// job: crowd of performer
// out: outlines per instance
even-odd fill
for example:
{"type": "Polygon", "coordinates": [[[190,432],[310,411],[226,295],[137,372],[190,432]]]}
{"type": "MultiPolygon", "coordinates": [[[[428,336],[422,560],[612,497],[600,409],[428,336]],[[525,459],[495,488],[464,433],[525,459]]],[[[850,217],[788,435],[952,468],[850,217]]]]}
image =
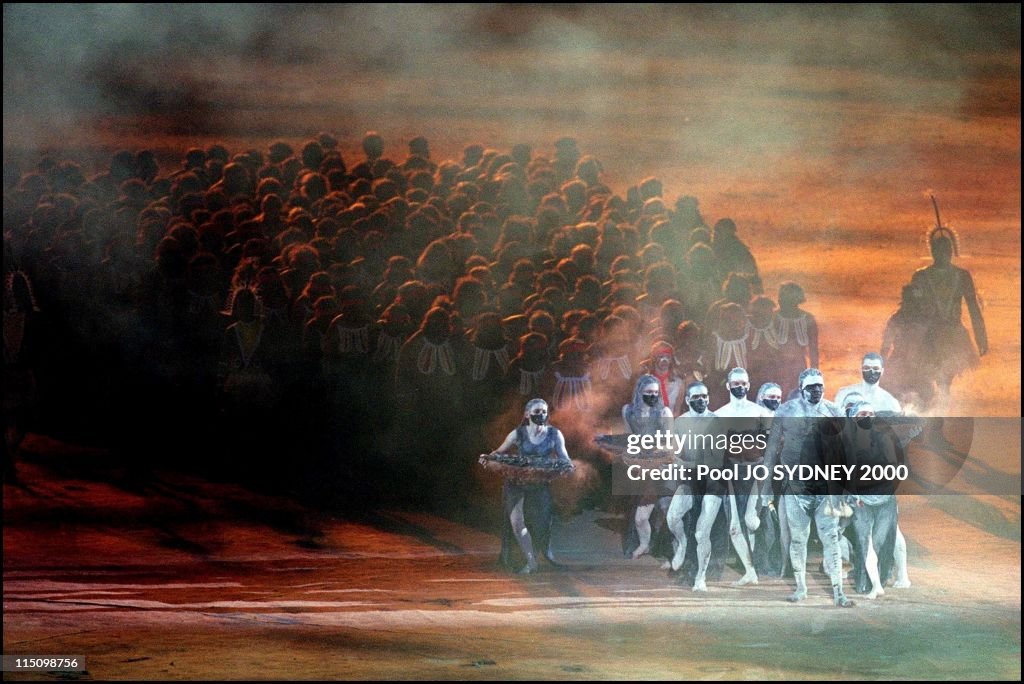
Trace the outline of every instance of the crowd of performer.
{"type": "MultiPolygon", "coordinates": [[[[805,289],[790,280],[766,292],[756,261],[731,218],[706,221],[694,196],[668,197],[658,178],[646,178],[619,195],[603,183],[601,162],[564,137],[541,153],[522,143],[506,151],[470,143],[457,160],[435,161],[426,138],[413,138],[402,158],[389,158],[383,136],[368,131],[356,158],[343,158],[337,138],[324,132],[296,147],[279,140],[264,150],[231,151],[221,144],[187,150],[178,169],[161,169],[152,151],[117,151],[100,174],[53,153],[24,168],[5,162],[4,243],[5,478],[16,478],[17,452],[27,429],[89,434],[132,449],[148,439],[147,459],[161,451],[276,477],[301,469],[328,490],[342,477],[371,484],[386,472],[388,484],[409,494],[457,496],[473,465],[463,457],[488,441],[508,408],[537,397],[564,424],[624,421],[633,433],[712,414],[755,418],[772,412],[835,415],[842,411],[824,398],[816,318],[804,309],[805,289]]],[[[836,396],[865,418],[873,411],[899,411],[897,396],[920,407],[944,399],[955,376],[978,358],[960,318],[963,302],[968,307],[979,352],[987,352],[984,325],[970,273],[951,264],[957,237],[940,226],[928,236],[935,263],[915,273],[885,331],[881,352],[864,356],[863,381],[836,396]],[[879,388],[883,368],[894,395],[879,388]]],[[[731,530],[768,503],[760,492],[649,492],[631,510],[630,555],[650,552],[657,509],[670,530],[695,517],[696,589],[704,586],[719,509],[730,512],[731,530]]],[[[778,511],[790,519],[789,549],[798,556],[816,507],[798,498],[778,511]]],[[[732,533],[747,584],[756,581],[757,550],[732,533]]],[[[513,502],[506,517],[520,545],[525,526],[523,507],[513,502]]],[[[678,535],[670,565],[678,570],[686,557],[686,534],[678,535]]]]}

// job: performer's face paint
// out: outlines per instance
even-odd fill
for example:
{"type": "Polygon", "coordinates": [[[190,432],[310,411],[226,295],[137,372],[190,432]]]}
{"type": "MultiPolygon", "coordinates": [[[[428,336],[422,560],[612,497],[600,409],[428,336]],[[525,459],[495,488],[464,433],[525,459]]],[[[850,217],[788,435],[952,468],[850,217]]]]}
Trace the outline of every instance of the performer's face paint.
{"type": "Polygon", "coordinates": [[[883,370],[881,362],[875,361],[865,361],[862,365],[862,376],[865,382],[871,385],[877,384],[881,378],[883,370]]]}
{"type": "Polygon", "coordinates": [[[704,387],[700,387],[692,391],[689,395],[687,400],[690,407],[695,413],[700,414],[705,413],[708,407],[709,399],[708,390],[704,387]]]}
{"type": "Polygon", "coordinates": [[[802,391],[805,400],[812,404],[816,404],[820,402],[824,393],[824,385],[820,383],[811,384],[805,385],[802,391]]]}
{"type": "Polygon", "coordinates": [[[868,408],[857,412],[854,418],[858,426],[866,430],[872,428],[874,412],[868,408]]]}
{"type": "Polygon", "coordinates": [[[548,416],[548,410],[546,406],[539,406],[533,408],[530,413],[530,421],[534,424],[540,426],[546,423],[548,416]]]}
{"type": "Polygon", "coordinates": [[[742,399],[745,398],[749,391],[750,384],[748,378],[742,375],[737,375],[729,383],[729,390],[732,395],[738,399],[742,399]]]}
{"type": "Polygon", "coordinates": [[[655,366],[659,374],[664,374],[670,370],[672,358],[668,355],[658,355],[655,359],[655,366]]]}
{"type": "Polygon", "coordinates": [[[642,390],[642,399],[645,404],[650,407],[653,407],[657,405],[660,394],[660,385],[652,383],[645,386],[642,390]]]}

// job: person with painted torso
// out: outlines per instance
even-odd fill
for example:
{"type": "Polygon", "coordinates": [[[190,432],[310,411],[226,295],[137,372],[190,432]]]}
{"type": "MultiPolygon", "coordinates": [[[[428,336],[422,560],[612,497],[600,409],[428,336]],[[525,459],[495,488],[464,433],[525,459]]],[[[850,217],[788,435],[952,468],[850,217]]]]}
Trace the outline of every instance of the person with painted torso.
{"type": "MultiPolygon", "coordinates": [[[[849,607],[855,605],[845,595],[842,585],[842,561],[839,540],[839,522],[827,481],[793,479],[784,482],[782,505],[786,521],[779,524],[788,526],[790,559],[797,587],[788,600],[796,603],[807,599],[806,568],[807,544],[813,519],[823,546],[825,567],[832,586],[834,604],[839,607],[849,607]]],[[[839,407],[824,398],[824,377],[817,368],[808,368],[799,375],[800,396],[781,405],[777,411],[765,453],[765,464],[770,474],[778,463],[789,466],[808,465],[827,465],[830,449],[826,442],[836,436],[829,433],[834,424],[827,420],[842,417],[839,407]]]]}
{"type": "MultiPolygon", "coordinates": [[[[672,428],[672,411],[664,403],[664,389],[657,376],[646,374],[637,379],[632,401],[622,407],[622,417],[629,435],[655,435],[658,431],[667,432],[672,428]]],[[[666,483],[653,483],[643,494],[631,499],[626,509],[626,517],[623,532],[623,552],[634,560],[651,551],[652,537],[655,531],[652,527],[652,517],[656,509],[662,514],[668,507],[674,486],[670,486],[666,483]]]]}

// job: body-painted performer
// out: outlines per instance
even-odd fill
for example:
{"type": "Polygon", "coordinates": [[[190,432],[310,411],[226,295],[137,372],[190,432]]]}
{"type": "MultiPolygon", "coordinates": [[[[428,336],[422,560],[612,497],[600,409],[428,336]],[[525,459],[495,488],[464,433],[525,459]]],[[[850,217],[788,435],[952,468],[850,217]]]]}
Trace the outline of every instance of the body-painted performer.
{"type": "MultiPolygon", "coordinates": [[[[667,514],[667,524],[673,536],[674,553],[671,562],[671,569],[676,572],[683,566],[690,539],[683,518],[694,508],[696,493],[690,483],[679,483],[672,497],[667,514]]],[[[707,428],[715,413],[709,409],[709,395],[707,387],[701,382],[693,382],[686,388],[686,399],[689,410],[676,418],[673,424],[673,433],[682,435],[688,432],[699,433],[707,428]]],[[[692,449],[683,451],[681,458],[684,467],[694,468],[700,455],[697,450],[692,449]]]]}
{"type": "MultiPolygon", "coordinates": [[[[723,505],[727,505],[726,518],[729,524],[729,537],[743,567],[743,576],[733,584],[738,587],[758,583],[758,576],[751,559],[751,549],[744,533],[740,515],[749,519],[744,524],[753,531],[758,528],[757,508],[750,496],[750,490],[753,482],[727,483],[728,496],[716,496],[706,486],[706,493],[701,504],[700,518],[697,522],[697,547],[698,569],[708,566],[701,553],[702,532],[707,532],[710,540],[711,526],[723,505]],[[748,515],[748,501],[752,504],[748,515]]],[[[750,378],[742,368],[734,368],[729,372],[726,385],[729,391],[729,402],[715,411],[715,415],[722,423],[720,429],[730,434],[736,432],[755,435],[768,430],[768,426],[764,419],[769,418],[767,410],[745,397],[751,387],[750,378]]],[[[737,455],[727,454],[724,463],[728,468],[734,464],[747,465],[760,465],[764,459],[761,451],[755,448],[737,455]]]]}
{"type": "MultiPolygon", "coordinates": [[[[836,402],[847,416],[851,416],[850,410],[862,402],[867,404],[872,416],[883,413],[888,416],[900,415],[904,412],[899,401],[887,392],[879,387],[879,381],[884,371],[881,355],[873,353],[867,353],[862,362],[862,370],[864,382],[841,389],[836,396],[836,402]],[[878,405],[871,397],[878,400],[878,405]],[[886,408],[878,408],[879,404],[886,408]]],[[[908,588],[912,585],[909,577],[906,538],[897,523],[895,530],[895,541],[892,553],[896,571],[892,584],[897,588],[908,588]]]]}
{"type": "Polygon", "coordinates": [[[778,346],[775,336],[774,327],[776,307],[773,301],[764,295],[753,298],[748,307],[747,342],[748,351],[746,368],[749,374],[752,388],[762,386],[777,376],[778,346]]]}
{"type": "Polygon", "coordinates": [[[868,352],[862,359],[861,370],[863,381],[859,383],[843,387],[836,394],[835,403],[842,407],[846,402],[847,394],[856,393],[860,395],[864,401],[870,403],[875,411],[887,411],[899,414],[902,410],[899,402],[888,392],[880,386],[880,381],[884,373],[884,362],[880,354],[873,352],[868,352]]]}
{"type": "Polygon", "coordinates": [[[662,340],[653,343],[651,347],[651,356],[641,366],[644,371],[656,377],[660,385],[664,405],[669,408],[673,416],[681,413],[684,397],[684,382],[679,373],[674,348],[671,344],[662,340]]]}
{"type": "Polygon", "coordinates": [[[772,417],[782,403],[782,390],[781,386],[774,382],[766,382],[759,387],[756,403],[765,408],[772,417]]]}
{"type": "Polygon", "coordinates": [[[774,337],[778,351],[776,356],[778,360],[775,378],[780,379],[786,397],[799,395],[800,388],[792,385],[792,379],[797,377],[805,368],[818,368],[818,332],[815,317],[799,307],[806,299],[803,289],[796,283],[787,281],[781,284],[779,290],[779,308],[773,320],[774,337]]]}
{"type": "Polygon", "coordinates": [[[933,260],[932,264],[915,272],[910,282],[923,293],[925,307],[924,312],[929,321],[930,358],[934,360],[933,371],[936,377],[939,397],[946,397],[953,379],[962,372],[977,365],[979,354],[983,356],[989,350],[986,328],[972,278],[969,272],[952,264],[952,258],[960,253],[955,235],[949,228],[939,225],[929,233],[929,244],[933,260]],[[971,321],[977,348],[977,353],[962,322],[962,304],[966,304],[971,321]]]}
{"type": "MultiPolygon", "coordinates": [[[[530,574],[538,570],[537,555],[543,555],[552,565],[556,563],[550,544],[550,536],[554,513],[553,503],[549,485],[545,483],[525,483],[508,477],[504,483],[502,497],[504,514],[500,563],[508,569],[530,574]],[[524,565],[520,565],[515,559],[517,547],[521,552],[524,565]]],[[[537,458],[549,458],[571,463],[562,433],[548,422],[548,405],[543,399],[535,398],[526,403],[522,424],[510,433],[493,453],[504,454],[517,450],[520,455],[537,458]]],[[[487,455],[481,455],[479,462],[488,468],[487,455]]]]}
{"type": "MultiPolygon", "coordinates": [[[[853,495],[853,523],[857,544],[853,557],[857,590],[871,600],[884,594],[884,584],[894,564],[898,512],[895,494],[895,480],[865,480],[856,478],[848,486],[853,495]]],[[[898,438],[882,421],[875,418],[875,410],[869,402],[859,401],[846,411],[848,418],[843,430],[843,446],[846,464],[859,469],[863,466],[896,466],[904,463],[904,454],[898,438]]]]}
{"type": "MultiPolygon", "coordinates": [[[[771,473],[777,464],[793,466],[802,465],[824,465],[832,450],[826,442],[835,436],[829,433],[833,421],[823,420],[842,416],[838,407],[824,398],[824,378],[817,368],[807,368],[799,376],[800,397],[783,403],[776,413],[767,446],[764,464],[771,473]]],[[[789,549],[797,590],[788,598],[792,603],[807,599],[806,568],[807,546],[812,518],[815,523],[823,545],[825,565],[832,587],[835,606],[848,607],[854,604],[845,595],[842,585],[842,562],[839,541],[839,518],[835,514],[829,484],[813,480],[807,481],[793,478],[784,483],[782,502],[790,537],[789,549]]]]}
{"type": "MultiPolygon", "coordinates": [[[[782,544],[783,527],[780,523],[779,508],[774,493],[769,493],[764,502],[758,501],[758,497],[752,497],[747,507],[754,506],[757,522],[752,551],[752,555],[755,568],[761,575],[781,576],[788,560],[788,531],[786,531],[787,544],[784,548],[782,544]]],[[[762,384],[758,390],[756,403],[768,411],[769,416],[774,416],[783,399],[782,388],[778,383],[768,381],[762,384]]]]}
{"type": "MultiPolygon", "coordinates": [[[[622,543],[624,553],[635,560],[650,551],[652,543],[652,517],[656,508],[660,511],[657,523],[661,522],[663,513],[668,507],[674,487],[656,483],[649,491],[632,499],[627,507],[622,543]]],[[[622,407],[622,417],[629,434],[652,435],[659,431],[667,432],[672,426],[672,411],[664,404],[662,387],[657,377],[645,374],[637,380],[631,402],[622,407]]]]}
{"type": "Polygon", "coordinates": [[[929,369],[929,358],[927,353],[929,329],[929,322],[925,314],[925,303],[920,289],[908,284],[902,288],[900,307],[889,318],[884,329],[881,350],[888,379],[887,383],[894,393],[904,404],[926,406],[935,398],[935,379],[929,369]]]}
{"type": "Polygon", "coordinates": [[[720,405],[729,401],[729,392],[725,389],[727,373],[734,367],[746,368],[749,337],[746,308],[734,303],[727,303],[719,309],[717,320],[714,327],[708,330],[705,349],[705,359],[710,359],[710,363],[704,364],[707,371],[704,380],[710,390],[712,405],[720,405]]]}
{"type": "MultiPolygon", "coordinates": [[[[758,578],[752,563],[751,552],[743,526],[751,532],[756,531],[759,526],[756,503],[758,498],[749,496],[753,481],[730,482],[728,483],[729,495],[721,502],[726,503],[730,537],[745,570],[744,576],[734,584],[738,586],[757,584],[758,578]]],[[[730,435],[734,433],[749,435],[766,434],[769,428],[767,420],[770,416],[766,409],[746,398],[750,388],[749,377],[745,369],[736,366],[727,375],[727,388],[730,394],[729,402],[714,411],[718,419],[726,421],[723,429],[730,435]]],[[[737,464],[745,467],[763,464],[763,452],[755,447],[738,454],[727,453],[725,461],[727,468],[737,464]]],[[[706,505],[703,510],[711,510],[706,505]]]]}
{"type": "Polygon", "coordinates": [[[587,357],[588,346],[585,341],[577,337],[570,337],[559,343],[559,358],[550,366],[554,377],[554,387],[552,401],[556,411],[571,410],[582,412],[589,411],[593,404],[593,392],[587,357]]]}

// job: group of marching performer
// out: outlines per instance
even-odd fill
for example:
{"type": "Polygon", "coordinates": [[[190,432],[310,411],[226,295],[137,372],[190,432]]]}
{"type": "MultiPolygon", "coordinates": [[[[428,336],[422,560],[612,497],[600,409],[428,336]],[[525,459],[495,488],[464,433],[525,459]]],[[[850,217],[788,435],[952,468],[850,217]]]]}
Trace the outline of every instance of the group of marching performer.
{"type": "MultiPolygon", "coordinates": [[[[899,530],[894,481],[849,482],[839,489],[823,479],[788,479],[775,492],[767,478],[731,481],[708,478],[684,481],[648,483],[642,493],[629,497],[622,546],[628,557],[636,559],[653,552],[659,530],[672,536],[663,568],[676,572],[683,568],[691,542],[695,542],[694,592],[708,592],[708,574],[713,555],[728,555],[728,546],[715,548],[711,534],[720,515],[744,572],[733,586],[758,584],[753,552],[759,543],[781,548],[783,567],[787,558],[797,587],[788,599],[795,603],[807,598],[807,548],[813,521],[823,548],[823,565],[837,607],[854,606],[844,591],[843,557],[853,561],[855,588],[871,600],[883,594],[887,580],[897,587],[909,587],[905,540],[899,530]],[[774,514],[778,521],[765,538],[762,522],[774,514]]],[[[872,352],[862,357],[862,382],[839,389],[833,402],[825,398],[825,379],[820,369],[806,368],[798,376],[799,393],[784,402],[779,384],[765,381],[751,402],[749,373],[736,366],[724,377],[730,400],[712,411],[707,383],[694,380],[684,389],[653,374],[643,374],[636,380],[632,400],[621,408],[624,427],[629,435],[654,435],[658,432],[697,433],[728,429],[730,434],[767,435],[767,447],[730,450],[691,447],[676,453],[684,465],[704,464],[726,469],[738,465],[762,465],[770,472],[778,465],[822,465],[838,457],[853,465],[894,465],[905,462],[901,440],[875,416],[900,416],[900,402],[879,385],[885,369],[880,355],[872,352]],[[678,390],[688,410],[675,417],[671,408],[678,390]]],[[[523,485],[506,482],[504,493],[507,534],[503,535],[502,559],[507,563],[513,543],[523,551],[522,573],[536,572],[538,556],[555,562],[550,546],[552,508],[548,484],[523,485]],[[535,510],[532,535],[524,510],[535,510]]],[[[564,436],[548,423],[548,406],[543,399],[528,401],[522,426],[511,432],[495,453],[507,453],[513,450],[568,461],[564,436]]],[[[656,368],[662,347],[656,343],[654,357],[656,368]]]]}

